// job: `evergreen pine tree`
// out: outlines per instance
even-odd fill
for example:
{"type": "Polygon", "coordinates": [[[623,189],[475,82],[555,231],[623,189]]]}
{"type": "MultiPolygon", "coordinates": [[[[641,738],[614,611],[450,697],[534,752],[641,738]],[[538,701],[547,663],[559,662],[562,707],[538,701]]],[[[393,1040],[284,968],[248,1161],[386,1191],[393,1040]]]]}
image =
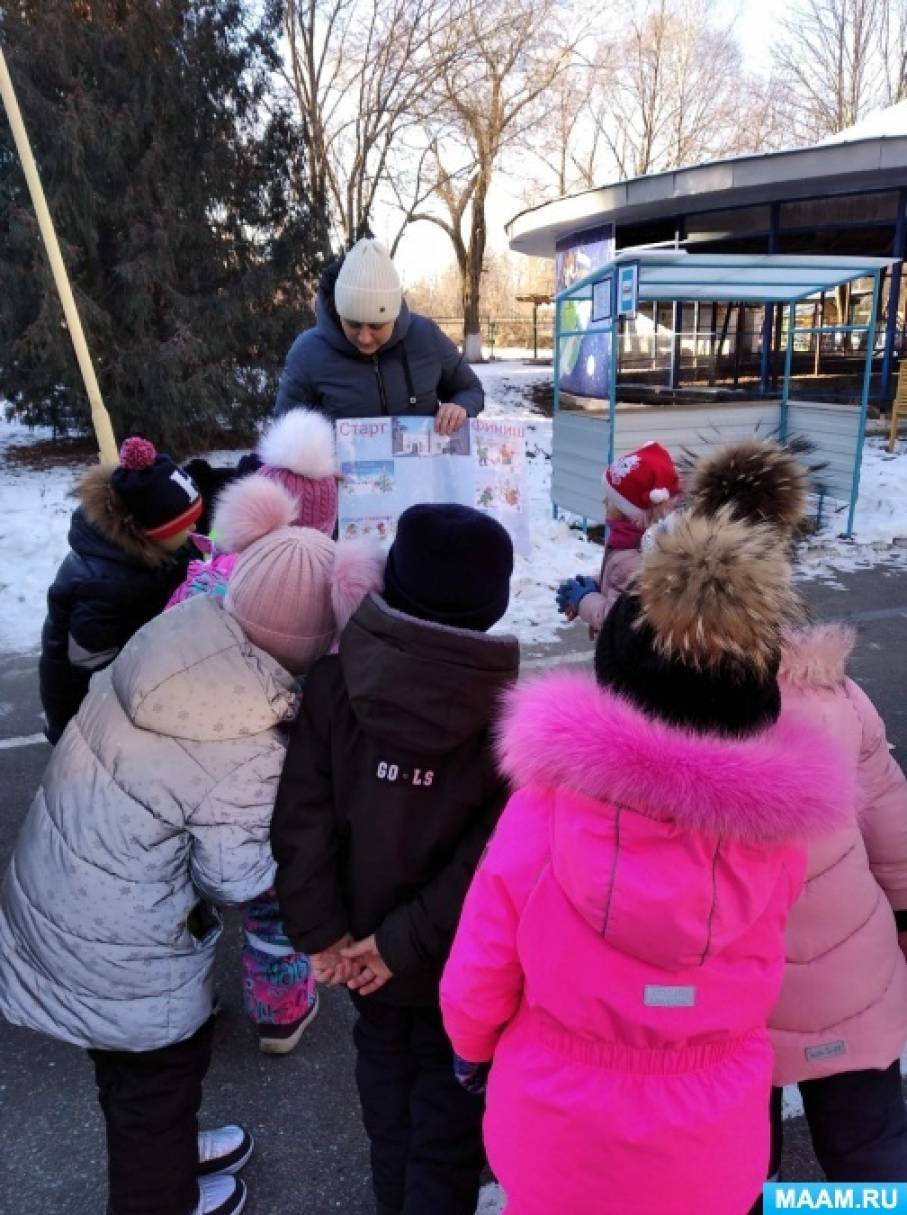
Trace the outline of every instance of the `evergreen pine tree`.
{"type": "MultiPolygon", "coordinates": [[[[237,0],[21,0],[2,14],[2,31],[8,60],[104,395],[118,438],[140,432],[174,453],[205,450],[226,432],[248,439],[256,419],[269,412],[286,350],[305,321],[319,257],[322,216],[313,216],[300,192],[302,148],[288,112],[267,102],[279,30],[273,23],[249,30],[250,12],[237,0]]],[[[0,394],[25,421],[52,423],[66,433],[90,429],[88,405],[8,126],[0,116],[0,394]]]]}

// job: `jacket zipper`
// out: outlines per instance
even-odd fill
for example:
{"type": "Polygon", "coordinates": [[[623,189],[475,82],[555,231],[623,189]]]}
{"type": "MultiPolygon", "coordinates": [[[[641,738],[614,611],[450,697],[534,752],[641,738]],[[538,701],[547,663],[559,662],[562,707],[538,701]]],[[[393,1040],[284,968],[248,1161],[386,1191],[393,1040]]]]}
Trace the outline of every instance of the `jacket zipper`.
{"type": "Polygon", "coordinates": [[[389,415],[389,409],[386,391],[380,368],[378,354],[372,356],[377,381],[382,415],[389,415]]]}

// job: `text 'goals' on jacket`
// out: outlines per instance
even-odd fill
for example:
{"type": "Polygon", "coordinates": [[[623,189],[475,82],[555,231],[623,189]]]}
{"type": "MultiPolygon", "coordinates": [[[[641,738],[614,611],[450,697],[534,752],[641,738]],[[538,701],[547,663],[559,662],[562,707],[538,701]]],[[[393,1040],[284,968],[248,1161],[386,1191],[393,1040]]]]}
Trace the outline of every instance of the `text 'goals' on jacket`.
{"type": "Polygon", "coordinates": [[[308,678],[302,711],[293,731],[274,816],[272,842],[278,865],[278,892],[287,932],[296,947],[315,953],[335,943],[348,930],[358,939],[376,932],[379,949],[395,977],[371,998],[401,1004],[429,1004],[437,1000],[437,985],[472,874],[506,798],[506,786],[495,769],[490,732],[501,692],[517,679],[518,645],[514,637],[484,634],[425,622],[393,610],[378,595],[370,595],[342,635],[339,655],[320,660],[308,678]]]}

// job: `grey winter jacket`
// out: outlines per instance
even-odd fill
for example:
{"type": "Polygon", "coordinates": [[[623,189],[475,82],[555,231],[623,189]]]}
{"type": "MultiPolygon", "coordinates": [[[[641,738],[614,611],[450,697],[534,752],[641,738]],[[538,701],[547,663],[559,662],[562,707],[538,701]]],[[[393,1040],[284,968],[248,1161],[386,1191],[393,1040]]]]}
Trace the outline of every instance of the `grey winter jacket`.
{"type": "Polygon", "coordinates": [[[197,596],[141,628],[109,668],[93,678],[89,693],[57,745],[23,827],[0,896],[0,1013],[9,1020],[83,1047],[144,1052],[187,1038],[210,1016],[215,945],[221,933],[221,918],[208,901],[241,904],[271,886],[274,874],[268,831],[286,746],[281,725],[294,717],[298,702],[293,677],[249,641],[216,597],[197,596]]]}
{"type": "Polygon", "coordinates": [[[289,351],[280,382],[276,406],[277,415],[300,405],[319,410],[333,421],[344,418],[395,415],[435,415],[441,402],[451,402],[462,406],[470,417],[476,417],[484,407],[484,391],[478,378],[454,344],[430,318],[409,312],[405,302],[389,340],[374,357],[362,356],[347,339],[321,293],[316,304],[316,326],[300,334],[289,351]]]}

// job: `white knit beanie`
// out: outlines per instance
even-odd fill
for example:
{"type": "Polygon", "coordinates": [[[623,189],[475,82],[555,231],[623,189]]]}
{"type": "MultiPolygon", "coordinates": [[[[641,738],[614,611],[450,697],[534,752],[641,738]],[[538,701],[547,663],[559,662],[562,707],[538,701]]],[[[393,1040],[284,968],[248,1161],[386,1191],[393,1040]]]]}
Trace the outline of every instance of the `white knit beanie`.
{"type": "Polygon", "coordinates": [[[337,278],[334,291],[336,309],[342,319],[359,324],[382,325],[396,320],[401,310],[402,292],[400,280],[391,258],[378,240],[363,238],[358,241],[346,255],[337,278]]]}

